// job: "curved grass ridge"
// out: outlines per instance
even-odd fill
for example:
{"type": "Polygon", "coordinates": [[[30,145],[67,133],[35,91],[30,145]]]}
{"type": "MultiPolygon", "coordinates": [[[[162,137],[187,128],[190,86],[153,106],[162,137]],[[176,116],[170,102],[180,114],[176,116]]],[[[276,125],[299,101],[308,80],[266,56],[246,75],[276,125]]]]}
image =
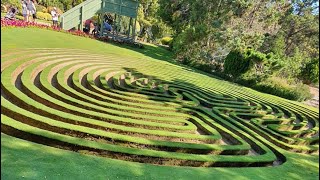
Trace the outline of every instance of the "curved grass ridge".
{"type": "Polygon", "coordinates": [[[13,52],[2,53],[1,73],[1,131],[10,135],[58,148],[101,156],[131,161],[164,165],[186,166],[229,167],[261,166],[280,165],[286,161],[286,157],[281,153],[285,150],[300,153],[319,153],[319,128],[318,111],[309,108],[297,103],[261,93],[223,81],[207,77],[185,69],[165,63],[160,63],[133,58],[129,59],[122,59],[112,55],[106,56],[91,54],[87,51],[72,49],[35,49],[17,49],[13,52]]]}

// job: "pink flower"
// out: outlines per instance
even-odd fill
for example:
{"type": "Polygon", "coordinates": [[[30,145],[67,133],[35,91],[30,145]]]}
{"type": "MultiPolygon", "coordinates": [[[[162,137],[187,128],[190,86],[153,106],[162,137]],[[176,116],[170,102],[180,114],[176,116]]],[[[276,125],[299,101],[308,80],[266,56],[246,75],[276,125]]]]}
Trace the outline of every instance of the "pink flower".
{"type": "Polygon", "coordinates": [[[87,37],[87,38],[96,39],[102,41],[106,41],[108,40],[107,36],[106,38],[98,38],[92,35],[87,34],[79,30],[64,30],[59,27],[54,27],[46,25],[35,23],[37,22],[26,22],[22,20],[11,20],[1,19],[1,29],[6,28],[10,28],[14,27],[21,28],[32,27],[37,28],[48,29],[59,32],[62,32],[78,36],[87,37]]]}

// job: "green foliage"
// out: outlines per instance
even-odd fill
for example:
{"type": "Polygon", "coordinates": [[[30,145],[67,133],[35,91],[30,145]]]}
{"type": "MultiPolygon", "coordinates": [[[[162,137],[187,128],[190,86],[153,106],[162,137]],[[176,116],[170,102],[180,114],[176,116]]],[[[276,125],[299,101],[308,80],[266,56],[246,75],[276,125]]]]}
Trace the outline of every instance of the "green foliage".
{"type": "MultiPolygon", "coordinates": [[[[272,53],[266,54],[251,49],[241,51],[239,50],[235,51],[231,51],[228,55],[225,60],[224,67],[224,72],[232,77],[228,78],[242,85],[249,87],[251,87],[256,90],[292,100],[303,101],[311,98],[311,95],[308,86],[299,83],[293,86],[288,84],[288,82],[280,78],[270,78],[273,74],[283,68],[283,65],[278,57],[272,53]]],[[[316,69],[316,66],[311,67],[316,69]]]]}
{"type": "MultiPolygon", "coordinates": [[[[241,74],[243,79],[255,81],[260,81],[269,77],[274,74],[282,78],[288,78],[291,83],[297,83],[301,78],[305,82],[317,81],[309,75],[309,80],[300,76],[302,68],[309,60],[319,56],[319,16],[315,0],[273,1],[234,1],[195,1],[185,0],[175,1],[159,0],[159,14],[163,21],[170,25],[174,31],[173,50],[178,60],[196,66],[197,62],[201,66],[205,64],[209,65],[214,64],[220,65],[214,55],[218,50],[223,49],[228,52],[238,50],[244,51],[248,46],[255,52],[248,57],[250,61],[250,67],[247,72],[243,65],[239,70],[235,70],[231,73],[231,67],[227,67],[225,71],[230,75],[235,77],[241,74]]],[[[235,65],[244,64],[247,61],[232,62],[228,60],[226,67],[230,63],[235,65]]]]}
{"type": "Polygon", "coordinates": [[[278,62],[278,58],[273,53],[265,54],[254,50],[250,48],[245,50],[235,50],[230,52],[226,58],[224,64],[224,73],[231,75],[234,80],[239,78],[250,79],[256,79],[256,81],[260,81],[268,77],[281,68],[281,66],[278,62]]]}
{"type": "Polygon", "coordinates": [[[247,55],[243,55],[240,51],[231,51],[227,56],[224,63],[224,72],[232,76],[232,78],[236,78],[240,75],[245,73],[249,70],[250,66],[250,62],[249,58],[244,57],[247,55]]]}
{"type": "Polygon", "coordinates": [[[297,48],[296,49],[293,55],[294,56],[288,57],[289,56],[284,56],[281,58],[282,64],[284,64],[283,68],[282,68],[275,74],[278,76],[282,78],[290,79],[290,81],[297,82],[298,80],[298,76],[301,72],[302,66],[304,64],[303,61],[305,61],[307,57],[297,48]]]}
{"type": "Polygon", "coordinates": [[[295,86],[291,86],[285,81],[278,78],[271,78],[264,81],[260,82],[253,86],[253,88],[259,91],[267,93],[281,97],[292,100],[300,101],[304,101],[312,98],[310,91],[308,86],[303,84],[299,84],[295,86]]]}
{"type": "Polygon", "coordinates": [[[35,4],[36,10],[37,11],[46,13],[47,12],[47,8],[41,5],[37,4],[36,6],[35,4]]]}
{"type": "Polygon", "coordinates": [[[289,7],[290,7],[282,16],[281,20],[279,23],[279,30],[277,34],[271,35],[266,39],[262,47],[261,46],[261,51],[266,52],[272,52],[280,56],[283,67],[277,74],[279,77],[288,79],[294,83],[303,80],[304,83],[308,83],[315,82],[317,78],[312,78],[309,72],[303,71],[310,59],[318,58],[319,54],[319,15],[317,11],[316,13],[317,6],[315,6],[316,1],[312,0],[307,0],[299,1],[292,1],[289,7]],[[306,74],[305,76],[302,74],[306,74]]]}
{"type": "MultiPolygon", "coordinates": [[[[47,13],[51,13],[51,11],[52,11],[54,6],[48,6],[47,9],[47,13]]],[[[63,14],[63,11],[58,7],[56,7],[57,11],[59,14],[63,14]]]]}
{"type": "Polygon", "coordinates": [[[178,40],[174,40],[173,48],[179,59],[186,57],[202,63],[204,61],[213,61],[211,55],[220,49],[226,49],[230,50],[239,49],[243,49],[250,46],[255,50],[259,48],[263,44],[266,33],[275,33],[274,27],[279,22],[281,12],[285,11],[286,2],[275,2],[271,4],[267,1],[211,1],[207,0],[203,1],[192,1],[188,0],[174,1],[159,0],[160,4],[159,13],[162,19],[172,27],[178,40]]]}
{"type": "Polygon", "coordinates": [[[0,2],[2,3],[1,4],[5,5],[7,9],[11,6],[12,6],[18,9],[18,13],[21,14],[22,10],[21,1],[19,0],[4,0],[0,2]]]}
{"type": "Polygon", "coordinates": [[[302,68],[301,73],[300,71],[299,77],[304,83],[308,84],[315,83],[319,83],[319,59],[315,58],[305,64],[302,68]]]}
{"type": "Polygon", "coordinates": [[[158,21],[155,21],[151,27],[151,32],[154,40],[155,39],[159,39],[165,36],[170,36],[172,33],[172,29],[168,26],[162,21],[160,20],[156,20],[158,21]]]}
{"type": "MultiPolygon", "coordinates": [[[[37,3],[40,5],[47,7],[52,6],[53,8],[53,6],[58,8],[65,12],[66,11],[79,4],[83,2],[85,0],[37,0],[37,3]]],[[[39,11],[38,8],[37,10],[39,11]]]]}
{"type": "Polygon", "coordinates": [[[53,19],[52,18],[51,14],[42,12],[37,12],[37,18],[43,20],[49,21],[53,19]]]}
{"type": "Polygon", "coordinates": [[[161,43],[164,45],[168,45],[172,42],[173,38],[171,37],[164,37],[161,39],[161,43]]]}

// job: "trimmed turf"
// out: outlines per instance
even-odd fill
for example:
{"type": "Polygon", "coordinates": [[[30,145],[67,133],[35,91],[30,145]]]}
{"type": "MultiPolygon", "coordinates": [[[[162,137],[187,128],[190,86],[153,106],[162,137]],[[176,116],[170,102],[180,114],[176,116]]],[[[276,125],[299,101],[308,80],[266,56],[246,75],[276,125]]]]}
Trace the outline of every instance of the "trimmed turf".
{"type": "MultiPolygon", "coordinates": [[[[315,118],[318,114],[318,110],[290,101],[256,92],[243,87],[232,85],[230,83],[209,78],[203,74],[197,74],[194,70],[169,63],[172,57],[170,52],[158,47],[148,46],[144,49],[133,49],[125,46],[119,47],[80,37],[44,30],[28,28],[24,29],[3,29],[1,38],[2,46],[1,51],[6,53],[18,49],[25,50],[25,48],[54,48],[81,49],[86,51],[80,53],[98,54],[117,58],[109,61],[118,65],[135,67],[132,69],[123,69],[120,73],[113,76],[113,84],[116,89],[109,89],[105,86],[108,82],[103,77],[108,75],[110,71],[95,67],[88,71],[87,82],[93,82],[95,73],[100,72],[100,82],[107,90],[95,89],[96,94],[88,91],[83,94],[79,93],[68,86],[64,86],[65,76],[72,65],[61,67],[62,69],[57,75],[57,81],[65,91],[71,92],[78,97],[69,99],[74,103],[88,105],[91,109],[84,111],[89,114],[96,110],[103,111],[102,105],[114,108],[110,113],[121,115],[121,111],[126,110],[126,115],[131,118],[139,118],[134,112],[142,111],[129,105],[144,107],[147,113],[156,114],[158,109],[166,112],[166,116],[180,116],[180,120],[175,120],[165,117],[155,118],[163,121],[182,122],[184,117],[193,117],[180,112],[191,112],[196,117],[216,128],[231,133],[223,126],[232,127],[236,132],[235,139],[241,133],[241,138],[254,141],[252,135],[256,136],[263,135],[266,139],[259,137],[258,146],[265,147],[262,142],[282,153],[288,160],[280,166],[272,167],[242,168],[210,168],[168,167],[130,162],[79,154],[32,143],[2,134],[1,138],[2,160],[1,176],[5,179],[19,179],[25,177],[33,179],[64,179],[72,177],[76,179],[131,179],[135,178],[146,179],[260,179],[317,179],[319,175],[318,166],[319,156],[298,154],[280,149],[267,140],[288,135],[284,125],[287,119],[278,121],[272,120],[273,124],[279,122],[282,126],[269,125],[271,132],[266,134],[262,127],[272,118],[286,116],[293,119],[298,115],[301,122],[299,128],[306,126],[308,120],[303,114],[315,118]],[[96,105],[89,104],[76,99],[82,98],[86,100],[86,95],[97,96],[98,92],[107,94],[111,97],[123,98],[122,104],[130,104],[122,110],[120,105],[92,100],[96,105]],[[145,87],[151,87],[153,72],[170,85],[168,95],[155,96],[165,91],[159,89],[147,91],[145,87]],[[195,108],[200,102],[214,108],[212,112],[207,109],[195,108]],[[136,85],[130,84],[131,78],[142,76],[136,85]],[[140,74],[149,74],[150,83],[144,84],[145,77],[140,74]],[[183,97],[187,98],[182,108],[175,103],[181,101],[183,97]],[[256,126],[246,122],[245,118],[255,118],[254,122],[256,126]],[[158,106],[169,100],[168,106],[158,106]],[[130,71],[132,75],[124,75],[124,71],[130,71]],[[214,87],[206,86],[214,81],[214,87]],[[226,112],[233,118],[224,117],[226,112]],[[179,112],[171,111],[172,110],[179,107],[179,112]],[[176,71],[166,71],[166,67],[176,71]],[[215,118],[215,122],[211,121],[209,117],[215,118]],[[41,155],[40,158],[35,159],[35,155],[41,155]],[[278,113],[271,115],[272,110],[278,113]],[[277,135],[280,131],[286,134],[277,135]],[[188,80],[188,84],[180,80],[188,80]],[[135,68],[140,72],[133,72],[135,68]],[[177,79],[178,74],[181,79],[177,79]]],[[[31,85],[29,77],[40,63],[36,63],[27,67],[21,80],[28,89],[48,100],[58,102],[31,85]]],[[[309,145],[312,140],[297,140],[297,142],[305,143],[297,146],[288,145],[296,150],[313,148],[317,150],[319,145],[309,145]]],[[[2,74],[7,74],[2,80],[5,87],[14,94],[20,94],[14,89],[10,89],[10,71],[11,67],[2,74]]],[[[45,87],[50,88],[50,84],[46,81],[51,71],[45,70],[41,74],[39,82],[45,87]]],[[[76,82],[82,71],[78,69],[73,76],[74,86],[81,90],[81,85],[76,82]]],[[[55,89],[50,89],[51,93],[66,100],[67,96],[55,89]]],[[[2,56],[1,60],[3,64],[14,60],[12,56],[2,56]]],[[[8,119],[2,122],[14,125],[18,128],[27,129],[19,123],[13,123],[8,119]]],[[[80,107],[63,102],[66,108],[75,109],[80,107]]],[[[273,159],[273,154],[267,148],[266,159],[273,159]]],[[[39,107],[37,103],[24,97],[27,103],[39,107]]],[[[123,139],[139,142],[144,142],[139,139],[127,137],[123,139]]],[[[27,50],[24,54],[17,54],[17,58],[30,55],[27,50]]],[[[318,120],[315,120],[313,130],[318,131],[318,120]]],[[[152,119],[151,115],[145,114],[140,117],[152,119]]],[[[159,153],[159,156],[169,156],[170,153],[159,153]]],[[[31,129],[30,131],[43,133],[45,132],[31,129]]],[[[120,129],[127,129],[123,126],[116,126],[120,129]]],[[[54,68],[54,65],[48,65],[49,69],[54,68]]],[[[5,107],[14,108],[6,103],[5,107]]],[[[60,126],[64,123],[52,123],[60,126]]],[[[189,159],[184,154],[180,157],[189,159]]],[[[157,123],[149,121],[149,125],[157,123]]],[[[302,132],[290,131],[295,134],[302,132]]],[[[85,141],[78,141],[78,143],[85,143],[85,141]]],[[[292,141],[297,139],[287,138],[292,141]]],[[[116,118],[109,115],[108,118],[116,118]]],[[[44,118],[48,123],[52,122],[44,118]]],[[[82,121],[88,121],[84,117],[82,121]]],[[[157,134],[156,130],[151,132],[157,134]]],[[[93,134],[99,131],[92,131],[93,134]]],[[[87,130],[83,132],[91,133],[87,130]]]]}
{"type": "Polygon", "coordinates": [[[319,178],[319,171],[318,156],[310,155],[298,155],[294,153],[287,153],[288,162],[281,166],[275,167],[243,168],[200,168],[178,167],[168,167],[129,162],[84,155],[40,145],[1,134],[1,178],[6,179],[69,179],[89,179],[147,179],[203,179],[201,180],[224,179],[251,180],[256,179],[266,180],[275,179],[292,180],[294,179],[315,180],[319,178]]]}

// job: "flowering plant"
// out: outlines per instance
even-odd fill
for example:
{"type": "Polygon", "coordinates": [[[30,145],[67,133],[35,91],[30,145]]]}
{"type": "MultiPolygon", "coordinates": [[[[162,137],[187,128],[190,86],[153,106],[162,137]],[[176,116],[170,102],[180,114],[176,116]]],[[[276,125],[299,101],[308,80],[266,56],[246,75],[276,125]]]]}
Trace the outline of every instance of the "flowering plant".
{"type": "Polygon", "coordinates": [[[10,27],[26,28],[31,27],[45,29],[61,32],[68,33],[74,35],[85,37],[87,37],[95,39],[95,37],[91,35],[89,35],[81,31],[77,30],[64,30],[59,27],[49,26],[50,25],[41,24],[33,22],[26,22],[22,20],[13,20],[1,19],[1,29],[12,28],[10,27]]]}
{"type": "Polygon", "coordinates": [[[113,41],[114,43],[121,44],[133,45],[135,47],[143,48],[143,46],[139,43],[129,43],[127,42],[114,39],[110,39],[108,36],[104,36],[100,37],[87,34],[82,31],[78,30],[63,30],[62,28],[58,27],[50,26],[45,24],[41,24],[34,22],[26,22],[22,20],[15,20],[1,19],[1,30],[4,29],[13,28],[11,27],[24,28],[30,28],[28,27],[34,28],[38,28],[51,30],[61,32],[70,34],[78,36],[85,37],[98,40],[104,42],[113,41]]]}

